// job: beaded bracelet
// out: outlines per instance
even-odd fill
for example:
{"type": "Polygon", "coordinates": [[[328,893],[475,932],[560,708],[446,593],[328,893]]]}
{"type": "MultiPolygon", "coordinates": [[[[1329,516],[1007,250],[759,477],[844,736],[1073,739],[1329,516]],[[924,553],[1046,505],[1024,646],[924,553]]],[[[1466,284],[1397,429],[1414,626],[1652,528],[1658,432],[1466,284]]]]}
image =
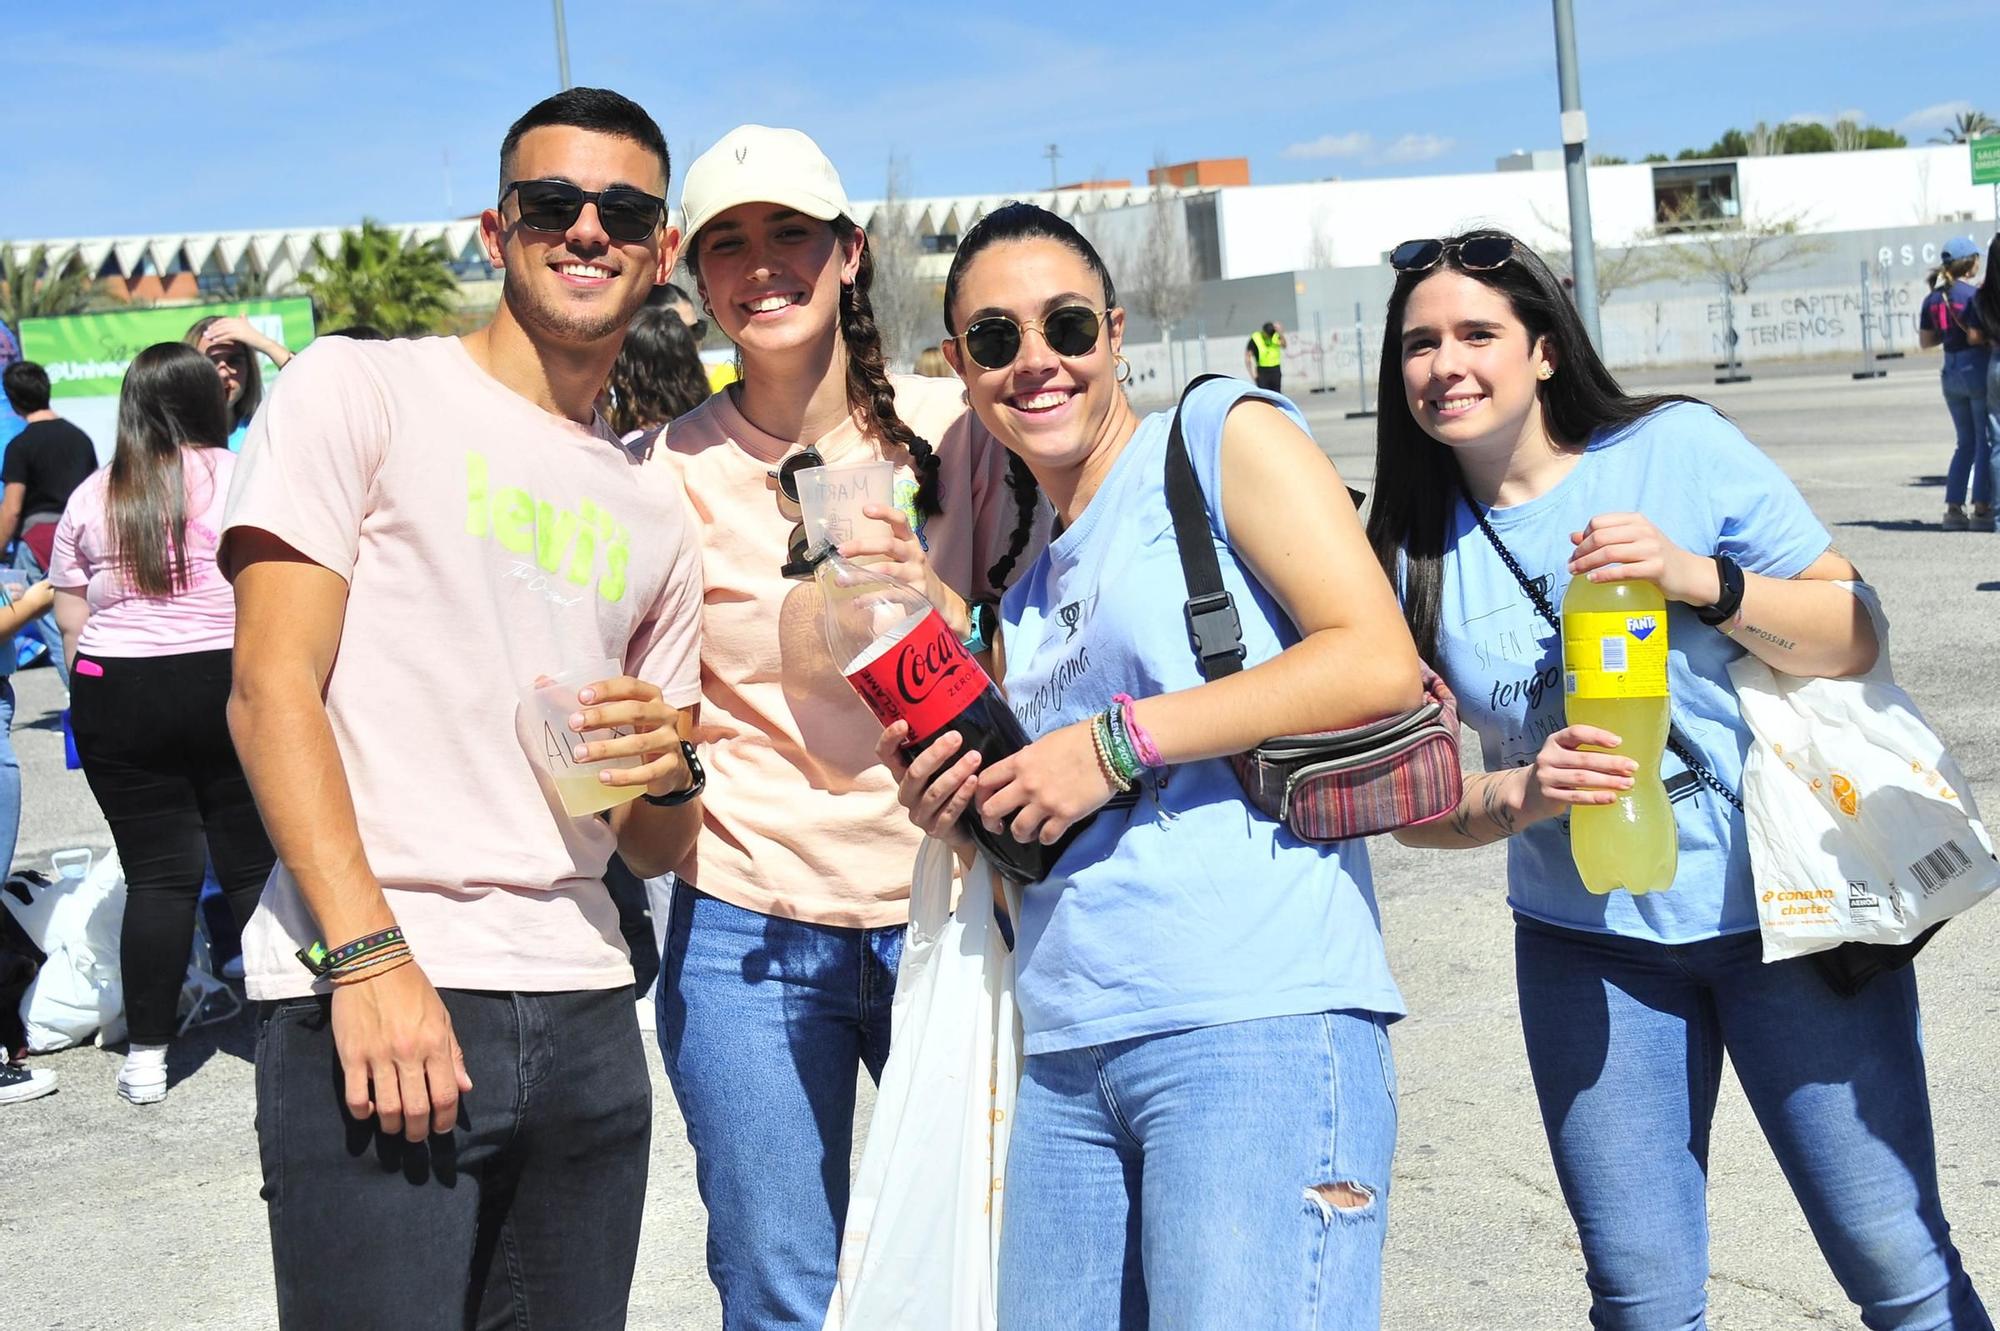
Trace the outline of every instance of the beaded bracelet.
{"type": "Polygon", "coordinates": [[[1114,696],[1113,702],[1118,705],[1125,732],[1131,741],[1139,761],[1145,768],[1160,769],[1168,766],[1150,735],[1138,722],[1134,710],[1135,699],[1127,694],[1120,693],[1114,696]]]}
{"type": "Polygon", "coordinates": [[[1093,719],[1093,734],[1100,751],[1100,757],[1107,775],[1118,792],[1123,793],[1133,789],[1142,770],[1127,741],[1122,751],[1114,719],[1116,709],[1108,709],[1093,719]]]}

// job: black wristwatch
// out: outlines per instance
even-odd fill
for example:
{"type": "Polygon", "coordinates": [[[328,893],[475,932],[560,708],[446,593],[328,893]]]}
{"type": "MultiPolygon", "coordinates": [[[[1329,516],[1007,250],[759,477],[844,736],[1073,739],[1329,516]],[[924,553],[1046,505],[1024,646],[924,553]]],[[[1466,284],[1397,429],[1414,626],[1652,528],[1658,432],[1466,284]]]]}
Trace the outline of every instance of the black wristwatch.
{"type": "Polygon", "coordinates": [[[657,807],[676,807],[684,804],[701,794],[705,787],[705,771],[698,758],[695,747],[687,740],[680,741],[682,756],[691,776],[691,783],[686,789],[661,796],[657,796],[642,790],[641,797],[647,803],[657,807]]]}
{"type": "Polygon", "coordinates": [[[1720,595],[1713,605],[1695,610],[1698,619],[1705,625],[1722,626],[1737,614],[1741,606],[1745,588],[1745,577],[1741,568],[1728,555],[1718,554],[1713,557],[1719,575],[1720,595]]]}

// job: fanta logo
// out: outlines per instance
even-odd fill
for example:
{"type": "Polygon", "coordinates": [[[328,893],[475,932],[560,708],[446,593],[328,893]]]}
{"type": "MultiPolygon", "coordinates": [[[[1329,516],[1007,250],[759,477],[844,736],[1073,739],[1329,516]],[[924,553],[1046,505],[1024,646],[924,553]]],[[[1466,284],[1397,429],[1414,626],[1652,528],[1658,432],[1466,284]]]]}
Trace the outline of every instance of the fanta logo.
{"type": "Polygon", "coordinates": [[[467,533],[494,542],[513,553],[532,557],[542,570],[581,588],[595,584],[598,595],[606,601],[621,601],[628,585],[631,534],[605,510],[587,499],[578,501],[576,510],[561,509],[520,487],[493,488],[489,481],[489,463],[481,453],[467,451],[467,533]]]}
{"type": "Polygon", "coordinates": [[[1656,617],[1651,615],[1627,617],[1627,632],[1635,639],[1643,641],[1650,637],[1657,627],[1656,617]]]}

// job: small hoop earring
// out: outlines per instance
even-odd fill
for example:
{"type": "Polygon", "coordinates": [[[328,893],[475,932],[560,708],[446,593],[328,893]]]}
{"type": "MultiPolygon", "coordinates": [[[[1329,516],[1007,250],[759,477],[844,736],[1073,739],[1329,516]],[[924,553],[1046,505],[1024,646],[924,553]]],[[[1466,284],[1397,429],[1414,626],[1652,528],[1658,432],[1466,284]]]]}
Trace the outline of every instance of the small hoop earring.
{"type": "Polygon", "coordinates": [[[1129,383],[1133,376],[1133,370],[1131,364],[1122,354],[1114,353],[1115,366],[1114,375],[1115,382],[1121,385],[1129,383]]]}
{"type": "Polygon", "coordinates": [[[962,405],[970,407],[969,390],[962,390],[960,396],[962,405]]]}

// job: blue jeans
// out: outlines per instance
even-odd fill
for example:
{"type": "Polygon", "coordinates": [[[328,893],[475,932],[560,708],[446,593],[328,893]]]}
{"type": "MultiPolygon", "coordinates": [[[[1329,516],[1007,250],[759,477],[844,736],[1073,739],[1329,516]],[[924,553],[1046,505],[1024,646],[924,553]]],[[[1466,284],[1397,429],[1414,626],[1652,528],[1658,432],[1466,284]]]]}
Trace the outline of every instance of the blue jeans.
{"type": "Polygon", "coordinates": [[[21,809],[22,786],[19,762],[11,740],[11,728],[15,707],[15,696],[10,675],[0,675],[0,856],[0,879],[11,873],[13,855],[17,844],[21,809]]]}
{"type": "Polygon", "coordinates": [[[1396,1125],[1395,1074],[1384,1022],[1369,1012],[1329,1012],[1221,1025],[1027,1057],[1007,1164],[998,1312],[1002,1327],[1038,1331],[1143,1331],[1147,1328],[1372,1331],[1379,1325],[1381,1264],[1396,1125]]]}
{"type": "Polygon", "coordinates": [[[2000,354],[1989,354],[1985,385],[1985,400],[1990,482],[1996,495],[2000,495],[2000,449],[1993,446],[2000,441],[2000,354]]]}
{"type": "Polygon", "coordinates": [[[1962,505],[1966,497],[1969,478],[1972,503],[1987,504],[1993,500],[1994,478],[1990,446],[1987,392],[1988,358],[1983,351],[1947,352],[1940,380],[1955,432],[1955,447],[1947,473],[1946,503],[1962,505]]]}
{"type": "Polygon", "coordinates": [[[1851,999],[1835,995],[1808,960],[1764,964],[1756,931],[1674,946],[1562,929],[1516,916],[1517,986],[1528,1056],[1557,1175],[1580,1237],[1592,1299],[1591,1326],[1619,1331],[1700,1331],[1705,1325],[1708,1236],[1705,1192],[1711,1124],[1726,1055],[1832,1271],[1870,1329],[1991,1331],[1992,1325],[1962,1268],[1940,1205],[1915,979],[1911,968],[1884,973],[1851,999]]]}
{"type": "Polygon", "coordinates": [[[657,998],[657,1029],[663,1060],[695,1154],[697,1187],[708,1211],[707,1267],[721,1299],[724,1331],[820,1326],[835,1284],[839,1243],[848,1208],[857,1076],[862,1066],[878,1080],[889,1050],[891,1008],[905,927],[842,928],[768,916],[721,901],[682,883],[675,888],[657,998]]]}
{"type": "MultiPolygon", "coordinates": [[[[52,608],[24,628],[37,634],[45,644],[51,661],[65,690],[70,687],[69,667],[65,657],[61,632],[56,622],[52,608]]],[[[17,539],[11,564],[13,568],[29,574],[32,580],[42,580],[47,574],[26,541],[17,539]]],[[[11,642],[6,646],[12,650],[11,642]]]]}

